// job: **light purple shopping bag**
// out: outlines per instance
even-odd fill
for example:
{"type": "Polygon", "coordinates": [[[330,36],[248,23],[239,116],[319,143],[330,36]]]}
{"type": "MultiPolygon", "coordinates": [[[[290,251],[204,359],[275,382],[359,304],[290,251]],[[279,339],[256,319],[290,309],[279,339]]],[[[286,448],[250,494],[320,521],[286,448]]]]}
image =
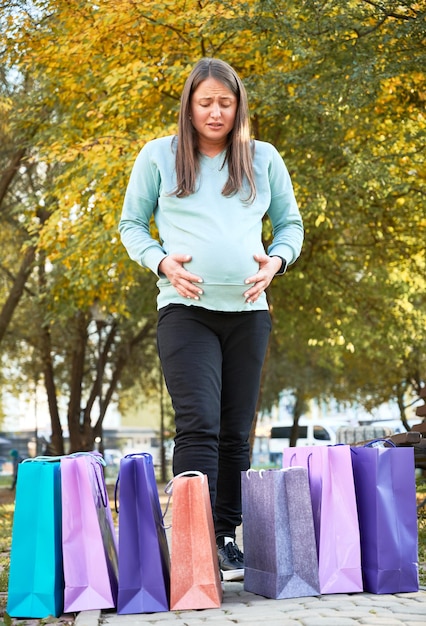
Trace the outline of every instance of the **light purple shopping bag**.
{"type": "Polygon", "coordinates": [[[387,593],[414,592],[419,590],[418,571],[418,535],[416,497],[414,451],[412,447],[352,447],[352,457],[360,527],[362,566],[365,591],[378,594],[387,593]]]}
{"type": "Polygon", "coordinates": [[[118,578],[117,542],[104,477],[101,457],[89,454],[68,456],[61,460],[62,508],[62,542],[65,586],[64,597],[64,611],[68,612],[112,608],[116,606],[118,578]]]}
{"type": "Polygon", "coordinates": [[[314,446],[286,448],[283,452],[283,467],[299,465],[308,469],[319,566],[320,592],[324,594],[359,592],[363,590],[361,562],[360,536],[350,446],[345,445],[336,446],[314,446]]]}

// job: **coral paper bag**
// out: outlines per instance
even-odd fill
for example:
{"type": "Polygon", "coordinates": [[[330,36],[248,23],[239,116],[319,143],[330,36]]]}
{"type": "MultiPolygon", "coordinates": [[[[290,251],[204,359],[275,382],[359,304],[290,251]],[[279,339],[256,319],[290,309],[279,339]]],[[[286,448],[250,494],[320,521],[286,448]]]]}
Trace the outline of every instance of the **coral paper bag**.
{"type": "Polygon", "coordinates": [[[117,549],[115,533],[102,467],[98,455],[77,455],[66,457],[61,460],[62,504],[62,541],[65,585],[64,600],[64,610],[68,612],[112,608],[116,607],[118,568],[117,549]]]}
{"type": "Polygon", "coordinates": [[[157,612],[168,611],[169,607],[170,575],[170,559],[156,482],[152,456],[146,453],[125,456],[121,459],[119,479],[119,571],[118,614],[157,612]]]}
{"type": "Polygon", "coordinates": [[[360,525],[362,567],[365,591],[378,594],[387,593],[414,592],[419,590],[418,571],[418,535],[415,476],[414,451],[412,447],[355,447],[351,450],[360,525]]]}
{"type": "Polygon", "coordinates": [[[307,468],[293,467],[285,470],[254,471],[242,472],[242,495],[244,562],[244,590],[267,597],[277,599],[319,595],[318,564],[307,468]]]}
{"type": "Polygon", "coordinates": [[[63,610],[63,592],[64,588],[61,543],[61,496],[60,465],[59,461],[49,461],[38,457],[19,464],[13,527],[8,590],[7,612],[11,617],[30,618],[45,618],[49,616],[59,617],[63,610]]]}
{"type": "Polygon", "coordinates": [[[197,472],[189,473],[194,475],[180,474],[173,479],[172,516],[171,581],[171,590],[170,609],[175,610],[218,608],[221,604],[222,592],[210,497],[209,493],[207,476],[197,472]]]}
{"type": "Polygon", "coordinates": [[[320,590],[322,594],[359,592],[363,590],[361,563],[360,535],[350,447],[346,445],[336,446],[314,446],[287,448],[283,450],[283,466],[299,465],[308,469],[311,496],[319,562],[319,570],[320,590]]]}

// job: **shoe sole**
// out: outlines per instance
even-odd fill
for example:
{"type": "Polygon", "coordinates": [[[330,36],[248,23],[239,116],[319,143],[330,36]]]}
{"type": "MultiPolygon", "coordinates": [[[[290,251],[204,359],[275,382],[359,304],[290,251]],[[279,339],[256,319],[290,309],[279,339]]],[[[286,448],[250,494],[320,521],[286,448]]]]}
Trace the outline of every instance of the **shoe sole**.
{"type": "Polygon", "coordinates": [[[234,569],[232,570],[221,570],[223,578],[223,581],[227,582],[234,581],[240,581],[244,580],[244,569],[234,569]]]}

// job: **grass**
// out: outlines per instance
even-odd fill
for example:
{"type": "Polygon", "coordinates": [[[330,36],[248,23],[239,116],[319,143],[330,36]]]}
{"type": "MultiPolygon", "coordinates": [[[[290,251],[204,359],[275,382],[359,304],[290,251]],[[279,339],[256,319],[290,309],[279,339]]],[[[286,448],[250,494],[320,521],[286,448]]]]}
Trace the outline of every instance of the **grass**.
{"type": "MultiPolygon", "coordinates": [[[[14,505],[11,503],[0,505],[0,593],[5,594],[7,592],[11,541],[11,535],[14,505]]],[[[2,615],[4,624],[8,625],[7,615],[5,615],[7,597],[6,595],[0,595],[0,620],[2,615]]]]}
{"type": "MultiPolygon", "coordinates": [[[[419,537],[418,535],[419,553],[419,579],[421,587],[426,587],[426,501],[418,510],[418,529],[419,537]]],[[[417,478],[417,492],[418,502],[424,502],[426,498],[426,478],[417,478]]]]}

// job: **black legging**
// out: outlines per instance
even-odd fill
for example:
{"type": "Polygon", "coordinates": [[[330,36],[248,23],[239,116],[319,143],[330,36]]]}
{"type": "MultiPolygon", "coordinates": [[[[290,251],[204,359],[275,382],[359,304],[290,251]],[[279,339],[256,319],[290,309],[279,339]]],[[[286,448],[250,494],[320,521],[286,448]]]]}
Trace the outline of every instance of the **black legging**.
{"type": "Polygon", "coordinates": [[[241,472],[249,468],[249,437],[258,397],[261,373],[271,328],[271,319],[268,311],[230,313],[211,311],[197,306],[169,305],[159,311],[157,340],[160,359],[175,413],[176,434],[173,461],[174,476],[183,471],[198,470],[208,476],[216,536],[223,535],[235,536],[235,529],[241,522],[241,472]]]}

